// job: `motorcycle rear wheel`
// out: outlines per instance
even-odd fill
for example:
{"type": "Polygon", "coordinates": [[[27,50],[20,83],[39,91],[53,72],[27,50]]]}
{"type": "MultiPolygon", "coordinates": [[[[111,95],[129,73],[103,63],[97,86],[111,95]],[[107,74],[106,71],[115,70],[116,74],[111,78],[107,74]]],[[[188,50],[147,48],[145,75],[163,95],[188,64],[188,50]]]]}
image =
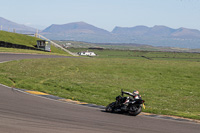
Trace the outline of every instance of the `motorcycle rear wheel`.
{"type": "Polygon", "coordinates": [[[135,106],[131,106],[129,111],[128,110],[129,115],[136,116],[141,113],[142,109],[142,107],[141,106],[137,107],[135,106]],[[138,109],[135,110],[136,107],[138,109]],[[132,108],[134,108],[134,109],[130,109],[132,108]],[[133,111],[134,110],[136,111],[133,111]]]}

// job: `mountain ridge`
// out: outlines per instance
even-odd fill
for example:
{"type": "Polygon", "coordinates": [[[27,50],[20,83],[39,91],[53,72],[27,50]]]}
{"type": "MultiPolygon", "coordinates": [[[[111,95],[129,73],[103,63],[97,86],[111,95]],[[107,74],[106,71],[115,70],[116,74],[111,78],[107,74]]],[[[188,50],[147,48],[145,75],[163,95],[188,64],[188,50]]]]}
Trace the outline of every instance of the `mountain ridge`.
{"type": "Polygon", "coordinates": [[[53,26],[55,30],[56,28],[52,25],[41,32],[41,34],[54,40],[68,40],[81,41],[95,43],[128,43],[145,44],[154,46],[169,47],[173,47],[188,48],[193,49],[200,48],[200,31],[196,29],[192,29],[181,27],[177,29],[174,29],[166,26],[160,25],[156,25],[152,27],[149,27],[142,25],[131,27],[121,27],[117,26],[110,32],[106,30],[99,28],[87,23],[83,22],[73,22],[75,23],[70,23],[59,25],[55,25],[58,27],[62,30],[58,32],[58,31],[54,30],[54,32],[49,32],[53,26]]]}
{"type": "MultiPolygon", "coordinates": [[[[128,43],[145,44],[155,46],[171,47],[190,48],[200,48],[200,31],[196,29],[191,29],[182,27],[175,29],[166,26],[160,25],[156,25],[152,27],[148,27],[143,25],[140,25],[132,27],[121,27],[117,26],[110,32],[106,30],[92,25],[82,21],[78,22],[74,22],[65,24],[53,24],[49,26],[39,33],[52,40],[68,40],[81,41],[95,43],[128,43]]],[[[35,33],[37,29],[20,24],[18,24],[0,17],[0,27],[2,24],[3,30],[11,28],[15,29],[17,33],[35,33]]]]}
{"type": "Polygon", "coordinates": [[[191,29],[182,27],[177,29],[174,29],[166,26],[160,25],[156,25],[153,27],[142,26],[128,27],[115,27],[113,31],[112,32],[112,33],[117,34],[122,34],[120,33],[126,34],[130,34],[130,30],[134,35],[138,36],[136,35],[142,35],[159,36],[169,36],[173,37],[173,36],[177,37],[181,37],[183,36],[188,38],[191,37],[195,37],[200,38],[200,31],[196,29],[191,29]],[[137,33],[138,32],[140,33],[137,33]]]}
{"type": "Polygon", "coordinates": [[[16,23],[6,19],[2,17],[0,17],[0,26],[2,26],[2,30],[7,31],[11,30],[9,31],[15,31],[17,33],[35,33],[36,31],[36,29],[25,25],[16,23]]]}
{"type": "Polygon", "coordinates": [[[87,34],[87,30],[89,32],[101,34],[103,33],[104,34],[109,34],[109,32],[103,29],[95,27],[96,26],[91,25],[81,21],[82,22],[76,22],[64,24],[59,25],[57,24],[53,24],[42,31],[43,32],[59,32],[57,33],[62,32],[70,32],[74,31],[79,30],[79,32],[84,32],[82,33],[86,32],[87,34]]]}
{"type": "Polygon", "coordinates": [[[117,26],[110,32],[106,30],[102,29],[86,23],[84,22],[72,22],[74,23],[63,24],[61,25],[53,24],[42,31],[42,33],[53,33],[70,34],[74,33],[81,34],[79,33],[86,34],[92,34],[101,35],[99,34],[109,35],[111,39],[112,38],[114,38],[110,36],[125,36],[123,35],[130,36],[152,36],[169,37],[184,38],[191,39],[195,38],[200,39],[200,31],[196,29],[183,28],[183,27],[176,29],[171,28],[166,26],[160,25],[156,25],[152,27],[143,26],[143,25],[132,27],[121,27],[117,26]]]}

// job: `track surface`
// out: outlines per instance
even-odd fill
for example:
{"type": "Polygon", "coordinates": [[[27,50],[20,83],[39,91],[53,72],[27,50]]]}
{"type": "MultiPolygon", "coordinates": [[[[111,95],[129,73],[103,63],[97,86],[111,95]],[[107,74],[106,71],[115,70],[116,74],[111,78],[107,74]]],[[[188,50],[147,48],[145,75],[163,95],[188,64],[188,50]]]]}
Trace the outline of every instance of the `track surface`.
{"type": "MultiPolygon", "coordinates": [[[[126,115],[118,114],[106,113],[99,109],[73,104],[56,101],[27,94],[0,85],[0,133],[104,133],[102,132],[111,133],[137,133],[135,132],[144,133],[199,133],[200,129],[200,124],[188,122],[182,122],[169,120],[165,120],[147,117],[143,116],[139,116],[135,117],[126,115]]],[[[30,58],[57,58],[58,56],[27,55],[21,54],[4,54],[0,53],[0,62],[19,59],[30,58]]]]}

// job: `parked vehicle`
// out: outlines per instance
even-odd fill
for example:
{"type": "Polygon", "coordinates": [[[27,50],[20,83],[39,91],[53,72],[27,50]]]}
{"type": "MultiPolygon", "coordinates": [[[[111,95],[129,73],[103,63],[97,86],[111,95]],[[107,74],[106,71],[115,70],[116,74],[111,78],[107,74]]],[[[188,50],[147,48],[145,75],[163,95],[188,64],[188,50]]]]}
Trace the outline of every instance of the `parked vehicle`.
{"type": "Polygon", "coordinates": [[[116,97],[116,101],[111,103],[107,106],[106,107],[105,111],[108,112],[112,112],[129,113],[131,115],[135,116],[141,113],[143,107],[145,110],[145,106],[144,102],[146,101],[142,100],[141,96],[140,96],[138,91],[135,91],[132,93],[128,92],[123,92],[125,91],[121,90],[122,96],[120,96],[120,95],[116,97]],[[130,95],[127,97],[123,97],[124,94],[130,95]],[[133,93],[135,92],[138,92],[138,95],[137,93],[133,93]]]}

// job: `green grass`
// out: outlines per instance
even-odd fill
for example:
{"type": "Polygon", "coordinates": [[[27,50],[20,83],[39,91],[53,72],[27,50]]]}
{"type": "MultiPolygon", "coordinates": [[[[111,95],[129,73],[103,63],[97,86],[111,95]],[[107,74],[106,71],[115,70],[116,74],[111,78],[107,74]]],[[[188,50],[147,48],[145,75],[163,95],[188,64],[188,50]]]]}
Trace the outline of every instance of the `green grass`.
{"type": "Polygon", "coordinates": [[[172,52],[168,52],[150,51],[146,51],[128,50],[112,50],[108,49],[102,50],[89,49],[83,48],[70,48],[69,50],[73,52],[79,52],[88,50],[91,51],[95,52],[98,56],[93,58],[119,58],[140,59],[145,58],[143,59],[158,60],[181,60],[196,61],[200,61],[200,53],[190,53],[172,52]]]}
{"type": "Polygon", "coordinates": [[[11,42],[9,43],[24,45],[31,47],[33,47],[38,44],[35,42],[39,39],[37,38],[21,34],[8,32],[4,31],[0,31],[0,41],[11,42]]]}
{"type": "Polygon", "coordinates": [[[142,111],[159,114],[173,115],[196,119],[200,119],[200,93],[199,89],[200,69],[200,63],[192,61],[162,60],[133,59],[119,58],[86,58],[82,59],[78,58],[70,58],[66,59],[39,59],[15,61],[0,64],[0,83],[25,89],[40,91],[66,98],[73,98],[77,100],[100,105],[106,105],[115,100],[115,97],[120,94],[120,89],[123,89],[127,91],[139,90],[143,98],[146,102],[146,110],[142,111]]]}
{"type": "Polygon", "coordinates": [[[131,50],[148,51],[168,51],[185,52],[196,52],[200,53],[200,49],[196,49],[182,48],[163,47],[157,47],[149,45],[140,45],[125,43],[100,43],[102,44],[94,43],[81,42],[75,41],[54,41],[57,43],[61,45],[67,45],[65,44],[70,43],[69,47],[74,48],[92,48],[90,47],[94,48],[95,47],[107,49],[122,50],[131,50]]]}
{"type": "MultiPolygon", "coordinates": [[[[37,46],[37,40],[41,40],[38,38],[26,35],[15,33],[8,32],[4,31],[0,31],[0,41],[10,42],[11,43],[16,44],[23,45],[31,47],[35,47],[36,44],[37,46]]],[[[26,53],[43,54],[49,54],[58,55],[71,56],[71,55],[60,49],[55,47],[56,46],[51,45],[51,50],[50,54],[49,52],[34,50],[26,50],[22,49],[8,48],[0,47],[0,52],[7,52],[22,53],[26,53]]]]}
{"type": "Polygon", "coordinates": [[[51,55],[55,55],[68,56],[72,56],[67,53],[61,50],[56,48],[53,46],[50,47],[57,50],[55,51],[53,50],[52,52],[48,52],[42,51],[32,50],[20,49],[10,48],[0,47],[0,52],[5,53],[21,53],[34,54],[38,54],[51,55]]]}

